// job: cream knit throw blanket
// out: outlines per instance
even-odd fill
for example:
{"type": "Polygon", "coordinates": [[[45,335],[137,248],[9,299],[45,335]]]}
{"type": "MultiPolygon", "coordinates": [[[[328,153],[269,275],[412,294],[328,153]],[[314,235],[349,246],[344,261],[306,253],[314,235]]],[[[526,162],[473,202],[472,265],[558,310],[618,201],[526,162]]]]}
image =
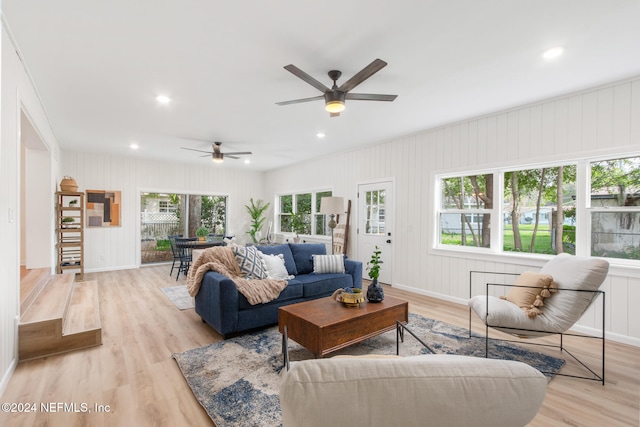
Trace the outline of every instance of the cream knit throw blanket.
{"type": "Polygon", "coordinates": [[[269,302],[277,298],[283,289],[287,286],[287,282],[283,280],[261,279],[245,279],[241,272],[232,248],[224,246],[217,246],[206,249],[189,268],[187,279],[187,290],[193,298],[199,291],[202,279],[205,273],[210,270],[217,272],[231,279],[236,285],[239,292],[247,298],[248,302],[252,305],[269,302]]]}

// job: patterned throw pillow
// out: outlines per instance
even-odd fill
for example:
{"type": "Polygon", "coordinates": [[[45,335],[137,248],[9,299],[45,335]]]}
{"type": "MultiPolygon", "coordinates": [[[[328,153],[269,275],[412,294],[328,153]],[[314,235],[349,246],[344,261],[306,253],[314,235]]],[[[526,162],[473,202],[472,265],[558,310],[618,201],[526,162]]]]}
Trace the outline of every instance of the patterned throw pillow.
{"type": "Polygon", "coordinates": [[[335,273],[345,273],[344,260],[344,255],[313,255],[313,259],[314,273],[318,274],[335,273]]]}
{"type": "Polygon", "coordinates": [[[241,271],[244,274],[245,278],[252,279],[263,279],[267,277],[263,265],[260,251],[253,246],[249,246],[245,247],[241,246],[237,246],[233,248],[234,250],[235,256],[241,271]]]}

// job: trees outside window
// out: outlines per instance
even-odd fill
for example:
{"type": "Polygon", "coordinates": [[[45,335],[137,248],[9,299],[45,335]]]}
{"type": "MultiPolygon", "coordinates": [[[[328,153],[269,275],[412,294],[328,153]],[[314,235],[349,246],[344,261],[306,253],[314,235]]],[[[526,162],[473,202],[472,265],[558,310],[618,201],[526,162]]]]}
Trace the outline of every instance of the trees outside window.
{"type": "Polygon", "coordinates": [[[327,197],[332,195],[332,191],[318,191],[316,192],[309,192],[279,195],[277,204],[278,208],[276,214],[279,227],[278,231],[290,233],[297,232],[293,229],[292,218],[293,214],[297,214],[301,220],[303,231],[298,234],[311,235],[331,235],[327,225],[328,221],[327,215],[319,214],[320,206],[320,201],[322,197],[327,197]]]}
{"type": "Polygon", "coordinates": [[[635,261],[640,260],[640,155],[613,158],[582,159],[562,164],[552,164],[533,167],[508,168],[437,177],[438,189],[438,248],[457,247],[461,250],[466,247],[485,248],[497,253],[559,254],[565,252],[635,261]]]}
{"type": "Polygon", "coordinates": [[[640,259],[640,156],[598,161],[590,163],[590,180],[591,246],[590,251],[591,255],[615,258],[636,260],[640,259]]]}
{"type": "Polygon", "coordinates": [[[575,253],[575,213],[576,193],[575,189],[576,165],[564,165],[560,166],[508,171],[504,173],[504,191],[502,203],[504,215],[503,251],[553,254],[565,252],[575,253]]]}
{"type": "Polygon", "coordinates": [[[440,244],[463,246],[472,246],[484,248],[490,248],[491,232],[491,214],[493,207],[493,186],[494,176],[490,173],[484,174],[445,178],[440,181],[441,192],[440,227],[440,244]]]}

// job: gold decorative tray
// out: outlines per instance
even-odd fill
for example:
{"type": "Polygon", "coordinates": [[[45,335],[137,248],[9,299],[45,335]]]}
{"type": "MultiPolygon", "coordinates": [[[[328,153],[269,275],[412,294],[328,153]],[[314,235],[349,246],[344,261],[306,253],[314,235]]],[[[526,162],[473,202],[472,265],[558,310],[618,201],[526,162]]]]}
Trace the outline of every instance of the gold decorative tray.
{"type": "Polygon", "coordinates": [[[340,302],[349,307],[359,307],[360,303],[365,302],[365,296],[361,289],[356,288],[351,290],[353,292],[348,292],[343,289],[339,289],[334,292],[333,296],[336,301],[340,302]]]}

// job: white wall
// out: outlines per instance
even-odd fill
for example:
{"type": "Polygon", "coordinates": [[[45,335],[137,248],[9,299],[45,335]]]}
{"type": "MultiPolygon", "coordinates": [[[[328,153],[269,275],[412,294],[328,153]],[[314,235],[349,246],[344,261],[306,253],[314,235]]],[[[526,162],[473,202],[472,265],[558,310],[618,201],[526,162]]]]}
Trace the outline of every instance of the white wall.
{"type": "MultiPolygon", "coordinates": [[[[19,256],[21,252],[20,229],[23,216],[21,210],[21,166],[20,155],[21,151],[19,135],[21,109],[25,112],[41,138],[46,150],[50,153],[48,170],[52,176],[41,175],[43,181],[48,181],[49,188],[47,192],[50,196],[42,206],[49,212],[53,212],[53,193],[55,189],[53,177],[58,168],[57,162],[58,144],[50,128],[39,98],[32,85],[17,54],[6,23],[2,21],[1,43],[0,92],[0,235],[3,244],[0,250],[0,329],[0,394],[4,389],[17,361],[17,323],[19,310],[20,262],[19,256]]],[[[53,219],[51,215],[49,230],[53,230],[53,219]]],[[[47,235],[45,244],[50,245],[47,235]]]]}
{"type": "Polygon", "coordinates": [[[248,241],[247,231],[249,227],[250,218],[245,207],[251,197],[255,199],[263,198],[263,173],[251,171],[250,167],[234,169],[221,165],[207,164],[202,166],[190,164],[177,164],[147,160],[142,158],[111,156],[73,152],[63,152],[61,174],[74,177],[79,186],[79,191],[94,190],[113,190],[122,192],[122,226],[109,228],[85,228],[85,271],[111,270],[138,267],[140,260],[139,215],[140,211],[140,200],[139,195],[141,191],[200,194],[215,194],[228,195],[228,234],[235,234],[240,242],[248,241]]]}
{"type": "MultiPolygon", "coordinates": [[[[541,259],[451,253],[432,249],[435,174],[505,165],[529,164],[533,162],[577,158],[602,154],[640,152],[640,77],[444,126],[353,151],[330,155],[266,174],[266,194],[270,197],[278,193],[309,188],[332,187],[335,195],[346,196],[355,202],[357,183],[379,178],[396,177],[396,219],[393,249],[393,285],[424,294],[464,303],[468,295],[469,270],[483,270],[517,272],[542,265],[541,259]]],[[[603,288],[607,293],[606,321],[609,338],[640,346],[640,311],[634,308],[640,305],[640,268],[620,268],[613,266],[603,288]]],[[[596,327],[599,310],[593,309],[580,321],[583,328],[596,327]]],[[[355,255],[355,226],[351,230],[350,252],[361,260],[366,257],[355,255]]]]}

